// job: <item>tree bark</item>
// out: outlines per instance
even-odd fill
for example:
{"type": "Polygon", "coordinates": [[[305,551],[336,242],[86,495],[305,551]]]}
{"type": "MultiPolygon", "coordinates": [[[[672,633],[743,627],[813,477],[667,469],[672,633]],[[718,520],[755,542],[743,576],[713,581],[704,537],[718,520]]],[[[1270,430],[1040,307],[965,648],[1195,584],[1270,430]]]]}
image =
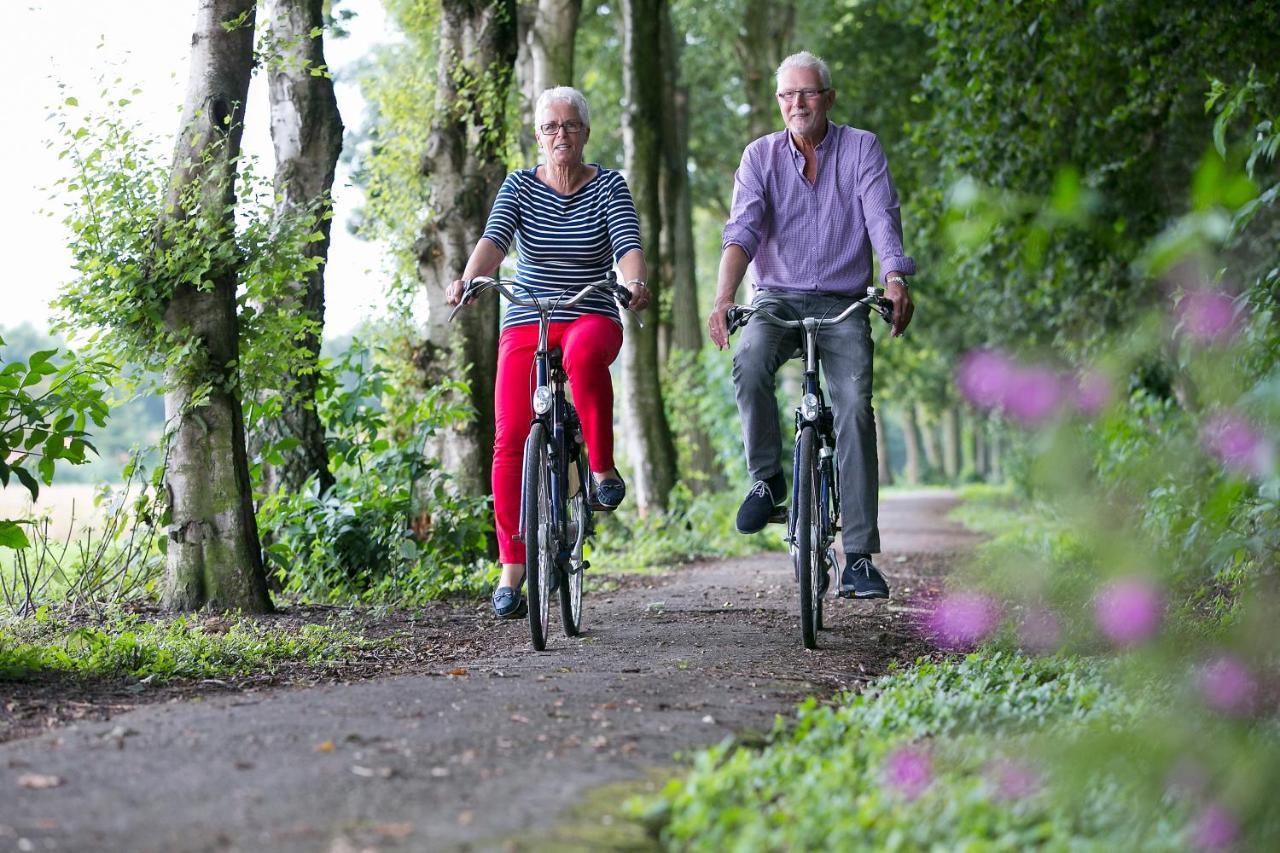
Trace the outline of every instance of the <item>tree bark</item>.
{"type": "MultiPolygon", "coordinates": [[[[191,359],[166,375],[165,411],[171,433],[165,480],[171,512],[163,602],[171,610],[237,609],[249,612],[271,611],[252,501],[238,371],[239,335],[236,305],[237,269],[234,261],[225,261],[208,272],[209,289],[180,284],[166,306],[164,318],[167,331],[177,339],[195,343],[191,359]]],[[[170,181],[168,216],[180,218],[196,215],[192,205],[197,203],[223,233],[210,239],[233,239],[236,163],[239,154],[246,98],[253,61],[255,0],[200,0],[197,13],[187,90],[170,181]]]]}
{"type": "MultiPolygon", "coordinates": [[[[642,242],[648,263],[650,289],[657,298],[663,289],[661,238],[662,221],[660,189],[663,154],[662,146],[664,70],[662,59],[661,20],[668,0],[622,0],[623,77],[626,106],[623,116],[624,158],[640,221],[642,242]]],[[[623,396],[623,424],[634,469],[631,475],[640,512],[665,511],[675,480],[675,452],[660,385],[658,323],[650,321],[642,330],[628,314],[622,362],[623,396]]]]}
{"type": "Polygon", "coordinates": [[[315,332],[300,343],[307,353],[306,362],[293,372],[285,389],[265,393],[281,395],[279,416],[266,417],[251,442],[257,451],[288,438],[296,438],[297,447],[281,450],[282,464],[262,463],[262,489],[267,495],[281,489],[298,492],[309,477],[315,475],[321,494],[333,486],[334,479],[329,467],[323,426],[315,409],[321,331],[324,320],[324,267],[330,242],[332,200],[330,195],[343,139],[343,128],[332,81],[325,63],[322,37],[324,0],[268,0],[265,6],[271,50],[275,51],[268,73],[272,138],[276,161],[275,188],[279,217],[299,209],[315,211],[320,240],[306,244],[306,253],[320,264],[302,281],[294,283],[291,304],[277,307],[288,312],[296,311],[315,323],[315,332]]]}
{"type": "Polygon", "coordinates": [[[886,429],[883,413],[874,417],[876,440],[879,449],[878,458],[878,469],[879,483],[881,487],[891,486],[895,483],[891,463],[886,429]]]}
{"type": "Polygon", "coordinates": [[[977,476],[984,480],[988,479],[989,472],[987,434],[987,426],[985,417],[977,413],[970,414],[972,442],[973,467],[977,476]]]}
{"type": "Polygon", "coordinates": [[[903,406],[899,414],[899,420],[904,434],[905,456],[904,476],[909,484],[918,485],[921,481],[921,454],[916,421],[913,407],[908,403],[903,406]]]}
{"type": "Polygon", "coordinates": [[[942,409],[939,425],[942,441],[942,465],[944,473],[948,481],[953,482],[957,480],[960,470],[960,433],[958,412],[956,405],[947,405],[942,409]]]}
{"type": "Polygon", "coordinates": [[[425,389],[457,375],[464,366],[470,390],[468,401],[476,414],[463,425],[439,432],[423,451],[441,460],[465,494],[482,495],[490,492],[494,428],[494,412],[499,304],[495,298],[478,300],[449,325],[444,290],[461,272],[484,227],[490,207],[507,172],[504,157],[507,141],[506,109],[517,51],[515,0],[443,0],[438,24],[436,94],[431,131],[420,165],[430,182],[426,221],[414,248],[428,306],[425,339],[416,349],[414,359],[425,389]]]}
{"type": "Polygon", "coordinates": [[[795,0],[745,0],[743,7],[743,19],[736,46],[744,83],[749,141],[782,128],[775,102],[775,75],[777,67],[789,52],[795,25],[795,0]]]}
{"type": "Polygon", "coordinates": [[[942,462],[937,433],[933,429],[932,419],[924,405],[918,401],[915,405],[915,419],[919,432],[921,445],[928,468],[924,473],[925,478],[932,477],[937,472],[942,470],[942,462]]]}
{"type": "MultiPolygon", "coordinates": [[[[536,98],[549,87],[574,85],[574,55],[577,29],[582,5],[581,0],[519,0],[519,50],[516,69],[522,101],[520,115],[532,118],[536,98]]],[[[537,152],[531,125],[520,128],[520,143],[526,162],[531,161],[537,152]]]]}

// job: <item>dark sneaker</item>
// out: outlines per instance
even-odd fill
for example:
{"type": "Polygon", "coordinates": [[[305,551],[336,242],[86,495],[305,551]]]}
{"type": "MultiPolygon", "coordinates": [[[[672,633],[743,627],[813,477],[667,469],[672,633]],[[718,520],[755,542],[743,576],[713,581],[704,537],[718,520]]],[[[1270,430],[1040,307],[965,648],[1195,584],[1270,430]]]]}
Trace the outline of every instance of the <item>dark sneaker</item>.
{"type": "Polygon", "coordinates": [[[774,515],[778,513],[785,505],[785,481],[779,476],[772,482],[757,480],[749,490],[739,509],[736,519],[736,529],[742,534],[754,534],[763,529],[774,515]]]}
{"type": "Polygon", "coordinates": [[[492,605],[496,618],[509,619],[523,618],[528,613],[526,603],[518,588],[512,587],[499,587],[492,593],[492,605]]]}
{"type": "Polygon", "coordinates": [[[841,576],[839,596],[843,598],[872,599],[889,597],[888,585],[882,574],[875,566],[868,555],[852,555],[848,559],[841,576]]]}
{"type": "Polygon", "coordinates": [[[615,510],[625,498],[626,490],[625,482],[619,477],[595,481],[594,492],[594,507],[608,511],[615,510]]]}

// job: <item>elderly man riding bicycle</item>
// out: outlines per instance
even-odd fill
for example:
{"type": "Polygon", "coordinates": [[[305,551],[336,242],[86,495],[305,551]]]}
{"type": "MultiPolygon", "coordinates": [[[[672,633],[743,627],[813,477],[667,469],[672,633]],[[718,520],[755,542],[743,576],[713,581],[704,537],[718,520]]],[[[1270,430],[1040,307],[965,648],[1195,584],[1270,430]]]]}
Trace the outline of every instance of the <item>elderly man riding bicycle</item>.
{"type": "MultiPolygon", "coordinates": [[[[777,98],[786,130],[757,139],[745,149],[735,180],[732,210],[725,227],[715,303],[707,322],[710,336],[720,349],[728,345],[726,314],[749,265],[757,292],[753,305],[783,317],[834,317],[866,295],[873,271],[872,249],[880,260],[894,336],[902,335],[914,311],[904,277],[915,272],[914,260],[904,254],[898,199],[881,145],[874,133],[830,122],[826,115],[836,100],[827,64],[806,51],[785,58],[777,72],[777,98]]],[[[871,402],[873,348],[867,311],[858,311],[838,325],[824,326],[817,337],[833,406],[843,522],[842,542],[846,560],[838,588],[842,597],[887,598],[889,586],[870,558],[879,551],[876,442],[871,402]]],[[[781,439],[774,392],[776,371],[796,351],[800,332],[771,323],[750,322],[734,355],[734,378],[749,471],[754,481],[737,514],[737,528],[744,534],[761,530],[787,501],[781,462],[781,439]]],[[[820,585],[829,583],[824,570],[820,585]]]]}

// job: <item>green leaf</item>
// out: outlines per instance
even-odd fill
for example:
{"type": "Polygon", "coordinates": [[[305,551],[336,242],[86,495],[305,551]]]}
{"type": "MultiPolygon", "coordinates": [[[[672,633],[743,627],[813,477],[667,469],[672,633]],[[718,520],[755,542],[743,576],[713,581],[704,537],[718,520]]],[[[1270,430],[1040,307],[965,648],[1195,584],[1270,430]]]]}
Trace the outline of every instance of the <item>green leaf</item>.
{"type": "Polygon", "coordinates": [[[9,548],[15,550],[23,550],[29,548],[31,544],[19,523],[7,520],[0,520],[0,547],[9,548]]]}
{"type": "Polygon", "coordinates": [[[39,491],[39,485],[36,479],[30,472],[19,466],[13,466],[12,471],[17,477],[23,486],[27,488],[30,493],[33,502],[38,499],[39,491]]]}

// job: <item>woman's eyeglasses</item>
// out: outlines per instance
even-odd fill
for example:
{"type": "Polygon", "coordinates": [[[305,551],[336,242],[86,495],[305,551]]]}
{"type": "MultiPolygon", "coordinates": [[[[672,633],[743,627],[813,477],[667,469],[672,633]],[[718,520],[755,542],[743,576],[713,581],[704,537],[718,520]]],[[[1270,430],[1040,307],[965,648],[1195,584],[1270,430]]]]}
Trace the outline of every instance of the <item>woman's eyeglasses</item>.
{"type": "Polygon", "coordinates": [[[562,122],[547,122],[537,126],[540,133],[546,136],[556,136],[562,129],[569,134],[576,134],[582,131],[585,127],[584,122],[573,120],[562,122]]]}
{"type": "Polygon", "coordinates": [[[829,91],[829,87],[820,89],[808,89],[790,90],[777,92],[778,99],[786,103],[793,103],[798,100],[807,101],[817,98],[829,91]]]}

